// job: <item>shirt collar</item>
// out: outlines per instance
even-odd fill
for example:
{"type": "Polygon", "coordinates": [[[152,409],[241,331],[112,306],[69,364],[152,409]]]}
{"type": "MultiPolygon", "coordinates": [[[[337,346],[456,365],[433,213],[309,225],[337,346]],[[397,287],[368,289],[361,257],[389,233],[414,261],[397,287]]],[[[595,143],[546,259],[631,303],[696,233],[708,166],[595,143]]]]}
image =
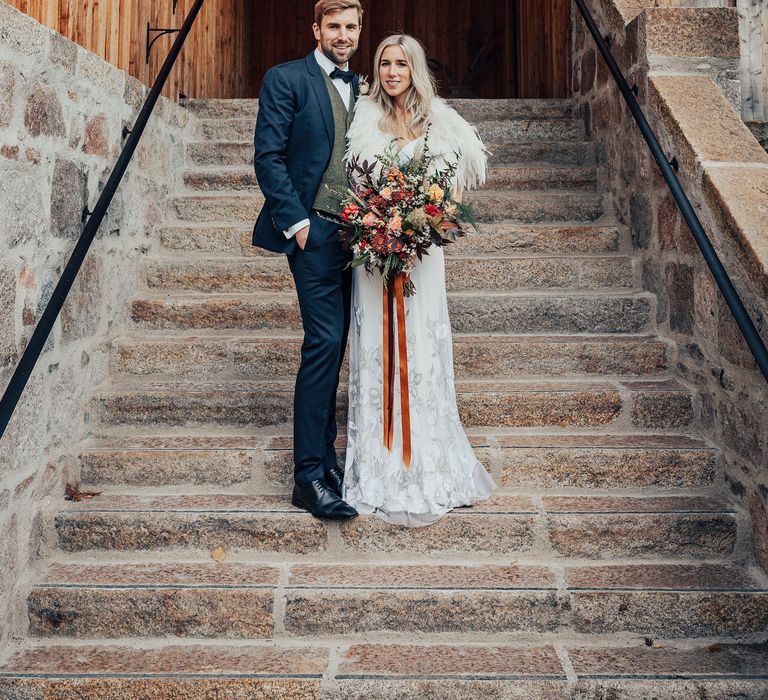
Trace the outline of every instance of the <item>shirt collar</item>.
{"type": "MultiPolygon", "coordinates": [[[[324,70],[324,72],[330,76],[330,75],[336,67],[342,68],[336,64],[325,56],[320,50],[316,48],[314,52],[315,59],[320,67],[324,70]]],[[[342,69],[346,70],[349,64],[342,69]]]]}

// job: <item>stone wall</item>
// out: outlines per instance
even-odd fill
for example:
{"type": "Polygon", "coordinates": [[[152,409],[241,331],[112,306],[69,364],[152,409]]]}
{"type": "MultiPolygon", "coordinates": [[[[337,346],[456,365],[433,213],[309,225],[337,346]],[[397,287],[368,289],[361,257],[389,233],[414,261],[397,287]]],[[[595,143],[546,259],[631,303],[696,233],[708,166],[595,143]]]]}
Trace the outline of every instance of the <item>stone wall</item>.
{"type": "MultiPolygon", "coordinates": [[[[132,123],[147,93],[140,83],[0,1],[0,323],[0,391],[4,389],[82,229],[81,214],[85,204],[92,208],[122,146],[122,126],[132,123]]],[[[128,301],[137,283],[139,258],[163,212],[172,177],[181,170],[181,134],[187,115],[180,107],[162,99],[126,175],[6,434],[0,441],[0,647],[26,627],[24,586],[50,541],[51,507],[63,497],[65,482],[77,480],[73,448],[89,431],[89,396],[105,376],[108,343],[127,321],[128,301]]]]}
{"type": "MultiPolygon", "coordinates": [[[[768,494],[768,386],[758,371],[704,260],[575,5],[573,21],[573,85],[575,96],[581,102],[590,131],[597,140],[601,175],[611,195],[616,216],[630,227],[635,250],[642,258],[644,287],[659,296],[657,319],[661,333],[677,341],[677,373],[699,391],[703,437],[724,450],[728,487],[752,518],[756,559],[768,570],[768,520],[765,513],[768,494]]],[[[737,115],[739,89],[736,80],[739,59],[738,18],[733,9],[645,9],[626,24],[615,0],[598,0],[596,20],[603,35],[611,35],[613,51],[630,84],[639,86],[639,101],[670,160],[674,155],[680,165],[678,176],[764,339],[768,337],[768,156],[737,115]]]]}

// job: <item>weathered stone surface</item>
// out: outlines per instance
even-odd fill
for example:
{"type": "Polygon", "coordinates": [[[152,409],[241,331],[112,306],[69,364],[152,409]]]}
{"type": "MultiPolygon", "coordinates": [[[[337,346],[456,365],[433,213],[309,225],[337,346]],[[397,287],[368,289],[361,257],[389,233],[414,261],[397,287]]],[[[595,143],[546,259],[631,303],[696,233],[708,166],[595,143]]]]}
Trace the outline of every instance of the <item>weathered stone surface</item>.
{"type": "MultiPolygon", "coordinates": [[[[294,649],[271,645],[239,645],[235,647],[219,645],[164,645],[158,648],[143,648],[139,646],[102,646],[84,645],[77,647],[77,653],[73,653],[71,646],[34,646],[20,650],[0,667],[1,674],[47,674],[52,670],[62,676],[81,676],[93,674],[128,674],[151,677],[157,674],[191,676],[218,674],[289,677],[319,677],[326,671],[329,653],[324,648],[294,649]]],[[[168,694],[154,697],[168,698],[197,696],[168,694]]],[[[86,697],[103,697],[94,694],[86,697]]],[[[115,698],[126,696],[110,695],[115,698]]]]}
{"type": "Polygon", "coordinates": [[[82,167],[73,161],[58,156],[55,162],[50,202],[51,220],[51,235],[60,238],[74,239],[82,230],[82,214],[87,202],[87,177],[82,167]]]}
{"type": "Polygon", "coordinates": [[[494,477],[500,487],[539,487],[543,488],[572,487],[580,488],[635,487],[659,487],[663,486],[694,487],[714,482],[719,460],[713,450],[706,449],[622,448],[568,448],[542,447],[537,449],[527,448],[505,449],[493,454],[494,477]]]}
{"type": "Polygon", "coordinates": [[[753,283],[764,295],[768,294],[768,242],[764,234],[764,223],[768,206],[768,169],[759,167],[718,167],[707,169],[704,175],[703,188],[708,201],[718,217],[718,223],[737,243],[741,262],[753,283]]]}
{"type": "Polygon", "coordinates": [[[735,8],[724,8],[650,8],[646,11],[644,27],[645,31],[645,48],[648,53],[684,57],[706,57],[739,58],[739,42],[738,15],[735,8]]]}
{"type": "Polygon", "coordinates": [[[430,676],[437,677],[446,676],[458,678],[465,676],[498,677],[511,676],[523,678],[534,675],[540,677],[563,677],[562,667],[553,648],[548,646],[534,647],[474,646],[470,647],[439,645],[430,647],[403,645],[379,645],[357,644],[350,647],[343,655],[339,669],[339,675],[346,678],[430,676]]]}
{"type": "Polygon", "coordinates": [[[115,70],[110,64],[95,54],[81,47],[78,47],[77,76],[89,82],[89,87],[109,96],[119,98],[123,97],[126,74],[122,71],[115,70]]]}
{"type": "Polygon", "coordinates": [[[734,517],[729,514],[624,514],[605,513],[598,515],[549,515],[549,535],[553,548],[564,556],[598,558],[621,557],[686,557],[705,558],[732,553],[735,545],[737,528],[734,517]]]}
{"type": "Polygon", "coordinates": [[[99,588],[45,586],[33,589],[28,599],[30,631],[35,636],[61,636],[81,638],[153,637],[168,635],[199,638],[254,638],[271,637],[273,630],[273,591],[236,588],[99,588]]]}
{"type": "Polygon", "coordinates": [[[264,200],[262,195],[252,194],[253,195],[227,196],[181,196],[173,199],[171,205],[177,217],[181,220],[195,222],[255,222],[264,200]]]}
{"type": "MultiPolygon", "coordinates": [[[[230,340],[222,339],[193,340],[186,338],[180,341],[175,339],[161,340],[126,340],[118,343],[113,360],[113,366],[117,373],[127,373],[141,375],[162,374],[166,376],[204,375],[212,376],[226,372],[230,365],[228,349],[230,340]]],[[[258,378],[259,374],[253,374],[250,378],[258,378]]]]}
{"type": "MultiPolygon", "coordinates": [[[[563,297],[523,295],[492,295],[452,293],[449,297],[449,308],[454,333],[596,333],[640,333],[649,329],[652,306],[650,297],[645,295],[607,296],[577,296],[563,297]]],[[[239,328],[245,330],[297,330],[301,327],[297,303],[288,295],[263,295],[258,299],[229,297],[210,299],[187,298],[169,299],[137,299],[132,302],[132,319],[142,327],[158,329],[220,329],[239,328]]]]}
{"type": "Polygon", "coordinates": [[[549,569],[537,566],[455,565],[437,565],[421,566],[414,564],[402,566],[367,564],[349,565],[295,565],[290,568],[287,586],[291,588],[394,589],[436,589],[451,590],[474,589],[554,589],[556,585],[554,575],[549,569]]]}
{"type": "Polygon", "coordinates": [[[4,62],[0,62],[0,128],[5,128],[10,124],[13,116],[15,103],[14,99],[15,77],[15,69],[11,64],[4,62]]]}
{"type": "Polygon", "coordinates": [[[666,638],[729,636],[762,632],[768,624],[768,592],[681,592],[641,591],[608,593],[602,591],[573,593],[571,597],[575,630],[589,634],[600,634],[614,632],[628,632],[649,636],[658,636],[666,638]]]}
{"type": "Polygon", "coordinates": [[[335,700],[368,700],[373,697],[379,700],[404,700],[408,698],[421,698],[438,700],[569,700],[570,692],[565,679],[549,680],[532,680],[516,677],[512,680],[491,677],[484,680],[466,680],[460,677],[452,677],[448,680],[398,679],[393,680],[386,677],[374,680],[365,678],[335,681],[327,686],[326,696],[335,700]]]}
{"type": "Polygon", "coordinates": [[[674,332],[691,335],[694,325],[694,312],[695,298],[694,275],[693,267],[688,265],[674,263],[667,266],[666,270],[667,286],[670,309],[669,314],[670,329],[674,332]]]}
{"type": "Polygon", "coordinates": [[[81,464],[81,478],[84,483],[133,485],[174,484],[213,484],[224,487],[249,481],[251,474],[250,459],[246,452],[230,451],[152,451],[132,450],[128,451],[96,451],[82,454],[80,458],[81,464]]]}
{"type": "Polygon", "coordinates": [[[375,516],[357,518],[341,525],[341,536],[345,546],[350,552],[469,553],[496,554],[510,554],[532,549],[534,537],[533,529],[534,519],[531,515],[511,515],[503,514],[485,515],[453,511],[428,528],[418,528],[414,529],[389,525],[375,516]]]}
{"type": "Polygon", "coordinates": [[[231,549],[244,549],[262,551],[302,553],[324,551],[328,535],[324,525],[307,514],[243,513],[202,513],[122,512],[104,513],[74,512],[58,515],[55,520],[60,546],[67,551],[102,549],[131,551],[148,549],[163,550],[184,548],[209,550],[221,546],[231,549]]]}
{"type": "Polygon", "coordinates": [[[706,591],[759,590],[761,586],[747,570],[726,564],[708,564],[650,564],[571,567],[566,570],[566,586],[572,590],[625,590],[706,591]]]}
{"type": "Polygon", "coordinates": [[[50,50],[49,57],[52,62],[61,67],[70,75],[74,75],[76,69],[77,59],[77,44],[57,32],[53,32],[50,36],[50,50]]]}
{"type": "Polygon", "coordinates": [[[603,195],[590,193],[533,192],[500,190],[496,191],[485,190],[466,194],[465,200],[471,207],[478,222],[488,222],[510,221],[532,223],[545,221],[549,222],[568,221],[594,221],[603,214],[603,195]]]}
{"type": "MultiPolygon", "coordinates": [[[[568,651],[574,670],[580,677],[601,676],[667,677],[715,676],[738,675],[768,677],[768,656],[765,644],[744,645],[720,644],[718,650],[711,650],[707,647],[679,648],[668,646],[657,648],[646,646],[641,642],[636,645],[621,647],[572,648],[568,651]]],[[[712,698],[729,696],[711,695],[712,698]]],[[[671,694],[660,697],[675,697],[671,694]]],[[[682,695],[677,697],[696,697],[682,695]]]]}
{"type": "Polygon", "coordinates": [[[27,96],[24,118],[24,123],[30,135],[34,137],[42,136],[57,137],[66,137],[66,127],[63,116],[62,106],[54,90],[43,83],[36,83],[31,88],[27,96]]]}
{"type": "Polygon", "coordinates": [[[633,396],[632,417],[632,425],[641,428],[682,428],[691,424],[694,418],[694,414],[691,394],[687,390],[655,391],[643,391],[642,387],[638,387],[638,393],[633,396]]]}
{"type": "Polygon", "coordinates": [[[13,270],[3,266],[0,270],[0,367],[5,367],[9,365],[15,360],[17,351],[15,310],[16,304],[16,277],[13,270]]]}
{"type": "Polygon", "coordinates": [[[559,628],[568,612],[568,604],[559,600],[556,592],[520,591],[465,591],[461,592],[437,591],[349,591],[328,589],[316,591],[287,591],[285,626],[290,635],[312,637],[346,635],[377,632],[414,633],[452,633],[468,632],[497,633],[515,631],[553,631],[559,628]]]}
{"type": "Polygon", "coordinates": [[[66,343],[83,338],[92,337],[97,333],[103,312],[104,283],[107,282],[101,259],[90,255],[84,262],[73,287],[61,311],[62,342],[66,343]]]}
{"type": "Polygon", "coordinates": [[[752,545],[754,553],[758,563],[764,570],[768,570],[768,511],[766,507],[766,488],[761,485],[760,489],[749,494],[749,509],[752,525],[752,545]]]}
{"type": "Polygon", "coordinates": [[[265,673],[265,677],[231,677],[227,675],[195,678],[152,676],[141,678],[126,678],[119,675],[103,678],[74,677],[65,679],[49,678],[4,678],[0,674],[0,692],[5,700],[38,700],[42,697],[59,699],[96,700],[136,700],[150,698],[154,700],[263,700],[320,700],[322,691],[321,679],[289,678],[269,678],[265,673]]]}
{"type": "Polygon", "coordinates": [[[109,157],[109,128],[107,120],[105,116],[101,115],[92,118],[86,123],[84,141],[82,149],[85,153],[105,157],[109,157]]]}
{"type": "Polygon", "coordinates": [[[708,700],[736,699],[741,700],[762,700],[764,696],[766,680],[749,678],[725,679],[704,677],[696,680],[683,679],[678,677],[673,680],[650,678],[639,680],[624,678],[617,679],[581,680],[572,688],[571,700],[611,700],[619,696],[623,700],[645,700],[650,697],[656,700],[686,700],[690,698],[702,698],[708,700]]]}
{"type": "Polygon", "coordinates": [[[35,60],[39,64],[42,60],[47,38],[47,33],[41,32],[37,23],[8,3],[1,3],[0,8],[0,46],[8,49],[12,55],[16,55],[35,60]]]}

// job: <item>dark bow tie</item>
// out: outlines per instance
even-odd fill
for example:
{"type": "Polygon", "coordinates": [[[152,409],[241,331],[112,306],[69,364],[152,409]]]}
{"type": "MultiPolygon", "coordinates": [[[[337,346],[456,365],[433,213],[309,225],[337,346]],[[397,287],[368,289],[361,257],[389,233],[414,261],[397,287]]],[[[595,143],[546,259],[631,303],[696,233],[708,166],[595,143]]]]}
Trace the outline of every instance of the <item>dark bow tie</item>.
{"type": "Polygon", "coordinates": [[[330,74],[330,78],[333,80],[338,78],[342,79],[345,83],[350,84],[353,80],[354,76],[354,72],[351,70],[343,70],[337,67],[330,74]]]}

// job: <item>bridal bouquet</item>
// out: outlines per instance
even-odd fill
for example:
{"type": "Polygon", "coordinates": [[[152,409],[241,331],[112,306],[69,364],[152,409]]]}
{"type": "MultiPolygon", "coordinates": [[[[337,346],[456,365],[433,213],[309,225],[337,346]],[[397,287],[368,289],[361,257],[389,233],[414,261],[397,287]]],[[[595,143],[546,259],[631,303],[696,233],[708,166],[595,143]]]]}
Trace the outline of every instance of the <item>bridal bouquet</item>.
{"type": "Polygon", "coordinates": [[[401,277],[404,296],[412,296],[416,291],[410,276],[416,261],[421,261],[431,245],[444,246],[467,234],[464,224],[475,225],[469,206],[454,200],[449,188],[459,163],[450,163],[439,169],[432,167],[434,158],[429,153],[427,132],[421,157],[400,164],[391,150],[376,157],[373,163],[352,158],[347,166],[351,188],[345,192],[342,207],[343,240],[353,253],[352,267],[365,266],[369,272],[380,270],[385,288],[396,278],[401,277]]]}

